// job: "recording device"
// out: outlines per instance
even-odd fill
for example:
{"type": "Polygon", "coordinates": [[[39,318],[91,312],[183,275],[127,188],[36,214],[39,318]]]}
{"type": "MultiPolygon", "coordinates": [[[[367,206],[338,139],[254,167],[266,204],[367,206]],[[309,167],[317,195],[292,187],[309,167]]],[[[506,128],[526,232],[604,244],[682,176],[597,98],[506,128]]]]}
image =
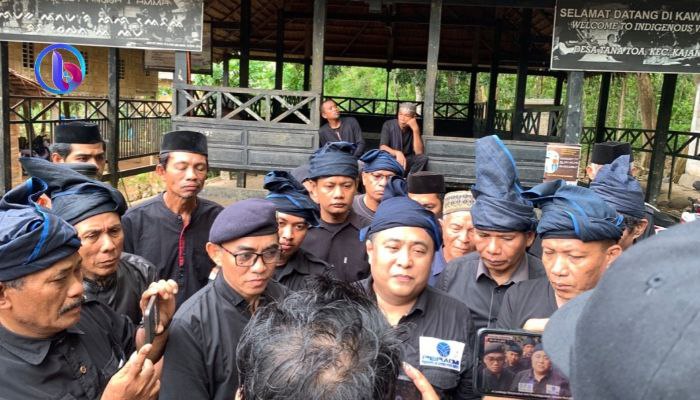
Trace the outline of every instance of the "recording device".
{"type": "Polygon", "coordinates": [[[479,394],[486,395],[533,399],[572,399],[570,387],[568,380],[554,365],[542,348],[541,341],[541,335],[529,332],[491,329],[479,329],[476,344],[473,381],[476,390],[479,394]]]}
{"type": "Polygon", "coordinates": [[[150,296],[150,298],[145,311],[143,317],[146,339],[146,344],[152,343],[156,335],[157,327],[159,323],[157,301],[157,295],[150,296]]]}
{"type": "Polygon", "coordinates": [[[422,396],[410,378],[402,374],[400,374],[396,382],[395,396],[394,399],[397,400],[422,400],[422,396]]]}

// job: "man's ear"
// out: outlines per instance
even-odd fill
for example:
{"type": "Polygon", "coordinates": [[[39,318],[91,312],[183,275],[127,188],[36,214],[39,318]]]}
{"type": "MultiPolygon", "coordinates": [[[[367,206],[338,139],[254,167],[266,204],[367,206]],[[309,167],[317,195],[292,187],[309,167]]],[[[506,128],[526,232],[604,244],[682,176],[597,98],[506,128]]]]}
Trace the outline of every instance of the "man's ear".
{"type": "Polygon", "coordinates": [[[532,231],[528,232],[526,232],[526,247],[528,247],[528,248],[532,246],[534,242],[536,237],[536,233],[532,231]]]}
{"type": "Polygon", "coordinates": [[[59,154],[55,152],[54,152],[52,153],[51,154],[51,161],[54,163],[64,163],[65,161],[63,157],[59,154]]]}
{"type": "Polygon", "coordinates": [[[207,253],[210,258],[217,266],[221,266],[222,265],[221,260],[221,250],[218,245],[215,244],[211,242],[207,242],[205,246],[205,249],[207,253]]]}
{"type": "Polygon", "coordinates": [[[162,164],[158,163],[156,166],[156,167],[155,171],[158,176],[163,177],[165,174],[165,168],[162,164]]]}
{"type": "Polygon", "coordinates": [[[615,243],[606,250],[606,269],[610,267],[610,266],[615,260],[622,252],[622,248],[619,244],[615,243]]]}
{"type": "Polygon", "coordinates": [[[635,228],[634,233],[633,231],[633,236],[635,240],[642,236],[646,230],[648,226],[649,222],[646,218],[643,218],[635,228]]]}
{"type": "Polygon", "coordinates": [[[7,293],[9,288],[3,284],[1,282],[0,285],[0,310],[6,310],[11,308],[11,300],[7,293]]]}
{"type": "Polygon", "coordinates": [[[370,265],[370,267],[373,263],[373,252],[374,246],[371,240],[369,240],[369,239],[365,241],[366,248],[366,252],[368,256],[368,261],[370,265]]]}
{"type": "Polygon", "coordinates": [[[310,183],[309,196],[315,203],[320,204],[316,192],[318,187],[317,182],[318,181],[312,180],[311,180],[306,181],[310,183]]]}

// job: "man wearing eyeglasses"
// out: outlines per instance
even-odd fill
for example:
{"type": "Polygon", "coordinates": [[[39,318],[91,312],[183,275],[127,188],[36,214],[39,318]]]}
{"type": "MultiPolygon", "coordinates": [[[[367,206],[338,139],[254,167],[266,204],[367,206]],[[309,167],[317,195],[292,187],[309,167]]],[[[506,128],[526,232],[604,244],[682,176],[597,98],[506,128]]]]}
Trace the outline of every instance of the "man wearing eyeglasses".
{"type": "Polygon", "coordinates": [[[363,164],[361,177],[363,185],[365,189],[365,193],[356,195],[353,200],[352,208],[355,213],[371,221],[382,199],[386,185],[391,177],[396,175],[403,176],[404,171],[400,164],[388,153],[382,150],[370,150],[363,155],[360,160],[363,164]]]}
{"type": "Polygon", "coordinates": [[[166,399],[182,398],[195,399],[231,399],[239,384],[236,363],[236,347],[244,327],[257,308],[283,297],[286,291],[284,287],[271,279],[280,255],[277,233],[276,210],[272,202],[261,199],[248,199],[229,206],[219,214],[212,225],[206,250],[213,262],[221,268],[215,280],[187,300],[176,313],[170,327],[170,336],[166,349],[162,375],[161,398],[166,399]]]}

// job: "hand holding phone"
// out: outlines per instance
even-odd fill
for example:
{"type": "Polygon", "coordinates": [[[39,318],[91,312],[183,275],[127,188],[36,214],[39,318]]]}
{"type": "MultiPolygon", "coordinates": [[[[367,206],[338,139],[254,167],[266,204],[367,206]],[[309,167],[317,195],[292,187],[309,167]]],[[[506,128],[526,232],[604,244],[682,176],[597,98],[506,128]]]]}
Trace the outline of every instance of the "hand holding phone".
{"type": "Polygon", "coordinates": [[[159,315],[157,303],[157,295],[152,295],[149,300],[143,316],[146,340],[146,344],[152,343],[156,335],[156,331],[159,323],[159,315]]]}

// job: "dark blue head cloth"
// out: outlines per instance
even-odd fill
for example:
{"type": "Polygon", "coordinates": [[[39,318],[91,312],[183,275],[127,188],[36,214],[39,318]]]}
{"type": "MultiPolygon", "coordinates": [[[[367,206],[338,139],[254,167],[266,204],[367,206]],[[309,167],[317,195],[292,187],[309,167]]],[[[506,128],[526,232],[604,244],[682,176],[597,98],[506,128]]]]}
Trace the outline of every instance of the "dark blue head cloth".
{"type": "Polygon", "coordinates": [[[285,171],[272,171],[265,175],[264,184],[264,188],[270,192],[265,198],[274,203],[278,211],[282,213],[289,214],[303,218],[312,226],[318,226],[318,205],[309,198],[306,189],[290,174],[285,171]]]}
{"type": "Polygon", "coordinates": [[[567,185],[563,179],[543,183],[523,193],[523,196],[533,201],[543,212],[536,231],[543,237],[576,238],[585,242],[611,239],[617,241],[622,236],[622,217],[618,215],[614,209],[590,189],[573,185],[567,185]]]}
{"type": "Polygon", "coordinates": [[[493,135],[476,140],[476,184],[470,189],[476,200],[471,211],[474,226],[482,230],[527,232],[534,230],[537,222],[533,207],[530,202],[522,198],[521,194],[523,190],[520,184],[515,162],[510,152],[497,136],[493,135]]]}
{"type": "Polygon", "coordinates": [[[127,208],[125,200],[119,191],[108,185],[85,176],[71,169],[60,164],[51,163],[43,159],[26,157],[20,159],[23,167],[29,175],[40,179],[48,184],[47,194],[52,199],[51,211],[73,225],[93,216],[105,213],[112,212],[123,215],[127,208]]]}
{"type": "Polygon", "coordinates": [[[386,151],[373,149],[362,155],[360,159],[364,164],[363,168],[363,172],[371,172],[383,170],[394,172],[396,175],[403,176],[404,170],[398,162],[386,151]]]}
{"type": "Polygon", "coordinates": [[[357,159],[352,155],[356,146],[348,142],[329,142],[315,152],[310,158],[309,179],[315,179],[323,177],[338,176],[345,176],[353,178],[357,178],[359,172],[358,171],[357,159]]]}
{"type": "Polygon", "coordinates": [[[441,230],[434,214],[424,208],[417,202],[408,198],[408,194],[405,180],[398,176],[393,176],[385,188],[383,198],[376,212],[371,224],[360,231],[360,240],[364,241],[372,234],[377,232],[396,227],[417,227],[425,229],[429,233],[435,244],[435,249],[439,249],[442,245],[441,230]]]}
{"type": "Polygon", "coordinates": [[[48,268],[57,262],[77,252],[81,244],[73,227],[56,215],[36,204],[36,200],[47,190],[47,184],[36,178],[32,178],[7,193],[0,200],[0,281],[10,281],[48,268]]]}
{"type": "Polygon", "coordinates": [[[644,218],[646,213],[644,201],[644,193],[638,181],[634,177],[630,175],[630,159],[629,155],[624,155],[617,158],[613,163],[604,165],[599,171],[590,185],[590,189],[600,196],[604,201],[616,209],[618,213],[641,219],[644,218]]]}

